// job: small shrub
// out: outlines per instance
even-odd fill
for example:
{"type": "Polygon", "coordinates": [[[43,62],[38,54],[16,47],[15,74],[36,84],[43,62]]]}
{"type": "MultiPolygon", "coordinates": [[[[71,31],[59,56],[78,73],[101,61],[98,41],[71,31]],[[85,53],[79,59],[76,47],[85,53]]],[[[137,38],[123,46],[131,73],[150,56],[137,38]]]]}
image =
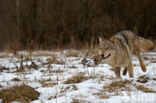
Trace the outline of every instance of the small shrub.
{"type": "Polygon", "coordinates": [[[148,82],[150,78],[151,77],[149,77],[145,75],[141,75],[143,76],[139,76],[137,82],[144,83],[148,82]]]}
{"type": "Polygon", "coordinates": [[[58,60],[56,57],[56,56],[51,57],[53,58],[48,58],[46,61],[48,62],[44,63],[45,65],[52,64],[62,64],[62,65],[66,63],[62,60],[58,60]]]}
{"type": "Polygon", "coordinates": [[[14,86],[10,88],[6,89],[0,91],[0,97],[3,101],[3,103],[9,103],[13,101],[17,101],[17,100],[22,102],[27,103],[34,100],[38,99],[39,95],[40,95],[39,92],[35,91],[32,87],[26,85],[23,85],[19,86],[14,86]]]}
{"type": "Polygon", "coordinates": [[[146,87],[142,85],[140,85],[136,86],[137,89],[142,91],[146,93],[156,93],[156,90],[153,90],[146,87]]]}
{"type": "Polygon", "coordinates": [[[112,92],[117,90],[121,90],[121,89],[125,91],[131,91],[131,88],[127,86],[130,85],[131,85],[131,81],[127,80],[123,80],[125,81],[115,81],[110,84],[106,86],[104,86],[104,89],[109,90],[107,91],[112,92]]]}
{"type": "Polygon", "coordinates": [[[18,78],[14,78],[10,81],[22,81],[18,78]]]}
{"type": "Polygon", "coordinates": [[[70,51],[72,52],[68,52],[64,55],[67,57],[79,57],[79,52],[75,51],[70,51]]]}
{"type": "Polygon", "coordinates": [[[100,99],[106,99],[110,98],[110,97],[103,93],[96,93],[93,95],[97,95],[100,99]]]}
{"type": "Polygon", "coordinates": [[[90,78],[86,76],[83,75],[85,74],[79,74],[72,76],[72,77],[67,79],[65,82],[65,84],[70,84],[79,83],[88,79],[90,78]]]}

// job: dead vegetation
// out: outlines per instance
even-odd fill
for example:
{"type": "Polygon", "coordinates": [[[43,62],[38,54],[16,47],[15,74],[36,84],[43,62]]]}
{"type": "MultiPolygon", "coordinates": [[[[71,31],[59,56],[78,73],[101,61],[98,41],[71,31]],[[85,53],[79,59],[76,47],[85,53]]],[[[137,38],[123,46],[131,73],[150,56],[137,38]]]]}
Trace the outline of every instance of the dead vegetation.
{"type": "Polygon", "coordinates": [[[67,79],[65,82],[65,84],[70,84],[79,83],[88,79],[88,77],[83,75],[76,75],[72,76],[72,77],[67,79]]]}
{"type": "Polygon", "coordinates": [[[21,69],[18,69],[12,73],[23,73],[27,71],[22,69],[21,69]]]}
{"type": "Polygon", "coordinates": [[[56,70],[50,70],[51,73],[61,73],[65,71],[63,70],[60,69],[56,70]]]}
{"type": "Polygon", "coordinates": [[[150,79],[151,78],[146,75],[141,75],[143,76],[139,76],[137,82],[143,83],[147,83],[150,79]]]}
{"type": "Polygon", "coordinates": [[[79,83],[92,78],[96,78],[93,76],[85,76],[84,73],[80,73],[76,75],[75,75],[70,78],[68,78],[64,83],[66,84],[70,84],[79,83]]]}
{"type": "Polygon", "coordinates": [[[87,103],[85,101],[78,99],[72,99],[71,103],[87,103]]]}
{"type": "Polygon", "coordinates": [[[66,52],[65,55],[67,57],[79,57],[79,54],[81,54],[77,51],[68,51],[70,52],[66,52]]]}
{"type": "Polygon", "coordinates": [[[15,82],[22,81],[18,78],[14,78],[10,81],[17,81],[15,82]]]}
{"type": "Polygon", "coordinates": [[[3,70],[8,70],[10,69],[3,66],[0,66],[0,72],[5,71],[3,70]]]}
{"type": "Polygon", "coordinates": [[[156,93],[156,90],[153,90],[146,87],[142,85],[140,85],[136,86],[137,90],[140,90],[146,93],[156,93]]]}
{"type": "Polygon", "coordinates": [[[73,91],[78,90],[77,86],[75,85],[67,85],[69,86],[64,86],[60,88],[60,93],[64,93],[70,91],[70,92],[73,91]]]}
{"type": "Polygon", "coordinates": [[[42,87],[54,87],[52,86],[57,85],[57,83],[53,82],[40,82],[42,85],[42,87]]]}
{"type": "Polygon", "coordinates": [[[55,85],[57,85],[57,83],[52,81],[52,79],[50,78],[46,78],[48,79],[43,79],[39,80],[39,82],[42,86],[43,87],[51,87],[55,85]]]}
{"type": "Polygon", "coordinates": [[[43,51],[39,51],[37,52],[33,52],[30,54],[34,57],[45,56],[53,56],[54,54],[50,52],[43,51]]]}
{"type": "Polygon", "coordinates": [[[137,80],[137,82],[144,83],[146,83],[150,81],[150,80],[154,80],[155,82],[156,78],[155,77],[151,77],[147,75],[141,75],[143,76],[139,76],[137,80]]]}
{"type": "Polygon", "coordinates": [[[132,89],[128,86],[131,85],[131,81],[127,80],[121,80],[119,81],[115,81],[108,85],[103,87],[103,88],[109,92],[112,92],[120,90],[123,91],[131,91],[132,89]]]}
{"type": "Polygon", "coordinates": [[[26,85],[22,85],[20,86],[14,86],[10,88],[6,89],[0,91],[0,97],[3,101],[3,103],[9,103],[13,101],[20,101],[26,103],[28,103],[34,100],[38,99],[39,95],[40,95],[39,92],[35,91],[32,87],[26,85]]]}
{"type": "Polygon", "coordinates": [[[101,99],[106,99],[111,98],[109,96],[104,93],[94,93],[94,95],[96,95],[101,99]]]}
{"type": "Polygon", "coordinates": [[[46,61],[48,62],[44,63],[44,65],[53,64],[59,64],[64,65],[65,63],[65,61],[61,60],[57,60],[59,59],[55,56],[51,56],[53,57],[47,59],[46,61]]]}

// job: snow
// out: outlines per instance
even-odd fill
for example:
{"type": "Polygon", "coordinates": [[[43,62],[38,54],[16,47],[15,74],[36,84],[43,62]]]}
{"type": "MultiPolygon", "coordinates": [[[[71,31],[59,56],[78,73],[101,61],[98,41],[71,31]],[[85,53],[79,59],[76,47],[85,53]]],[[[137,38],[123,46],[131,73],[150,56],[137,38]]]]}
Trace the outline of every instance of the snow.
{"type": "MultiPolygon", "coordinates": [[[[91,56],[86,58],[86,65],[81,63],[85,56],[84,51],[68,50],[58,52],[50,51],[36,51],[32,52],[32,58],[35,63],[38,67],[38,69],[29,68],[25,65],[31,65],[31,60],[23,61],[23,65],[25,66],[25,72],[15,72],[20,65],[20,55],[23,55],[25,57],[29,57],[29,52],[23,51],[18,52],[18,56],[14,56],[10,53],[0,53],[1,58],[0,59],[0,66],[2,67],[9,68],[9,70],[2,70],[0,73],[0,85],[2,86],[1,90],[16,85],[26,84],[34,88],[39,92],[40,92],[40,96],[38,100],[33,101],[30,103],[70,103],[74,100],[78,100],[82,102],[89,103],[143,103],[141,102],[148,103],[156,103],[156,93],[146,93],[136,89],[135,86],[132,87],[133,91],[122,91],[116,96],[116,91],[109,93],[103,87],[121,79],[116,79],[114,73],[109,65],[105,64],[100,64],[95,67],[91,56]],[[86,76],[93,76],[93,78],[90,78],[79,83],[65,84],[66,79],[81,73],[82,73],[86,76]],[[53,63],[47,64],[43,64],[48,62],[47,59],[52,57],[53,55],[57,55],[57,60],[61,60],[65,62],[65,64],[57,64],[53,63]],[[79,57],[66,57],[67,52],[75,52],[79,53],[79,57]],[[108,98],[101,98],[96,94],[103,93],[110,97],[108,98]],[[14,78],[18,78],[22,81],[13,81],[14,78]],[[49,83],[54,83],[54,85],[50,85],[49,83]],[[48,83],[49,85],[43,85],[48,83]]],[[[149,58],[144,62],[147,66],[147,72],[145,73],[141,70],[138,59],[135,57],[133,57],[133,61],[135,72],[135,78],[131,79],[128,75],[122,76],[122,80],[133,80],[132,85],[142,85],[147,87],[153,90],[156,90],[156,80],[152,79],[145,83],[141,83],[137,82],[139,76],[145,75],[151,78],[156,78],[156,52],[149,52],[147,53],[143,53],[144,57],[149,58]]],[[[18,103],[15,100],[14,103],[18,103]]]]}

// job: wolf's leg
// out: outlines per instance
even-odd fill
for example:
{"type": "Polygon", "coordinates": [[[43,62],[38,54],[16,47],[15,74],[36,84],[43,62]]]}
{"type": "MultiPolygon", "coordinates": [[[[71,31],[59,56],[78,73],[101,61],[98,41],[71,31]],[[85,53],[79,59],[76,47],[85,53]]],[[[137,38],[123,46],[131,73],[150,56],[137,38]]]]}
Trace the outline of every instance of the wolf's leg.
{"type": "Polygon", "coordinates": [[[126,75],[127,73],[127,68],[125,66],[123,73],[123,75],[126,75]]]}
{"type": "Polygon", "coordinates": [[[143,72],[146,72],[146,67],[140,54],[141,53],[137,53],[138,58],[140,63],[141,68],[143,72]]]}
{"type": "Polygon", "coordinates": [[[120,67],[116,67],[115,69],[114,67],[114,71],[117,78],[121,78],[120,71],[120,67]]]}
{"type": "Polygon", "coordinates": [[[132,63],[132,61],[131,61],[128,66],[129,67],[127,67],[130,78],[133,78],[134,76],[134,71],[132,63]]]}

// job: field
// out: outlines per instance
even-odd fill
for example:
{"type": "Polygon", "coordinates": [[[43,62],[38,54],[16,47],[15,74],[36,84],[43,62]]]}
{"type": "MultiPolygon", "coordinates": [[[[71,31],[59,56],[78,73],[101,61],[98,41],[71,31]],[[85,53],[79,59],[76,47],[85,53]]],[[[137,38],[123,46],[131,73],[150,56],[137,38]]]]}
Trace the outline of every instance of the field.
{"type": "Polygon", "coordinates": [[[9,103],[7,102],[20,103],[30,103],[28,102],[35,103],[130,103],[128,102],[137,103],[156,103],[156,52],[150,52],[142,54],[144,57],[147,68],[147,73],[142,72],[137,58],[133,56],[133,63],[135,71],[135,78],[130,79],[128,75],[122,77],[122,79],[116,79],[111,67],[106,64],[102,64],[94,65],[94,62],[92,58],[94,54],[94,51],[89,52],[86,50],[61,50],[59,51],[35,51],[31,52],[25,51],[21,51],[16,54],[14,54],[7,52],[1,52],[0,55],[0,102],[9,103]]]}

